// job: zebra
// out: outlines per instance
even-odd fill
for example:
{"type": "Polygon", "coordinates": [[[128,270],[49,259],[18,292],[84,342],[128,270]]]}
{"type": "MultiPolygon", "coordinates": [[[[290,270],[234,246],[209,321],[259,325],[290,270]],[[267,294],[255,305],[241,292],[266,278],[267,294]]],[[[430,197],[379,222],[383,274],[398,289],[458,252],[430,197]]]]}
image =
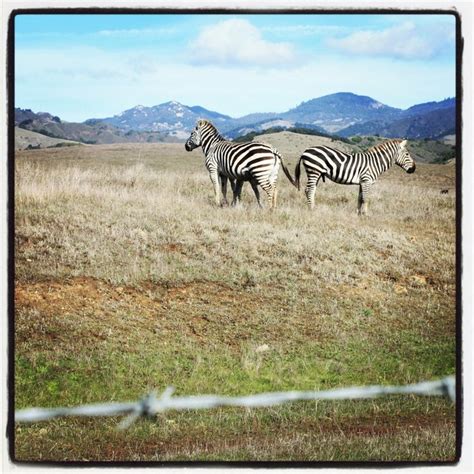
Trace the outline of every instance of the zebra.
{"type": "Polygon", "coordinates": [[[307,174],[307,182],[305,193],[310,210],[314,208],[314,196],[319,179],[327,177],[336,183],[345,184],[359,185],[358,210],[359,215],[367,214],[367,201],[372,184],[376,181],[379,175],[389,169],[394,162],[408,173],[414,173],[416,165],[406,148],[407,140],[394,139],[385,141],[362,152],[350,154],[325,146],[318,146],[306,149],[295,167],[295,184],[300,189],[300,167],[302,162],[307,174]]]}
{"type": "Polygon", "coordinates": [[[201,145],[206,158],[205,164],[214,187],[216,205],[221,205],[220,190],[220,184],[225,203],[226,201],[225,195],[227,187],[227,178],[231,183],[234,195],[232,205],[236,205],[240,198],[243,183],[249,180],[257,199],[258,205],[262,207],[258,185],[262,188],[267,195],[270,208],[275,208],[277,195],[276,184],[280,164],[291,183],[296,186],[293,178],[284,164],[281,155],[272,145],[256,142],[236,143],[225,140],[212,123],[206,120],[198,120],[196,125],[185,145],[185,149],[189,152],[201,145]],[[231,181],[235,179],[235,184],[231,181]]]}

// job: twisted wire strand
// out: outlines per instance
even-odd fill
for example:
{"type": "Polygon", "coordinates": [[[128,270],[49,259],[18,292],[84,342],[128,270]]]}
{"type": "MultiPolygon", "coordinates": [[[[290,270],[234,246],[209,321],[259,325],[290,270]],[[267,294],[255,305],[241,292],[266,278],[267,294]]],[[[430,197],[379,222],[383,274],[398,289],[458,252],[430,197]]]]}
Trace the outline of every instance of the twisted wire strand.
{"type": "Polygon", "coordinates": [[[456,384],[454,375],[441,379],[400,386],[380,386],[350,387],[321,391],[306,391],[272,392],[236,397],[213,395],[203,395],[172,397],[174,389],[169,386],[158,398],[154,392],[147,395],[142,399],[135,402],[93,404],[67,408],[63,407],[53,408],[29,408],[15,411],[15,422],[32,423],[67,416],[85,416],[90,417],[127,415],[118,426],[122,429],[127,428],[140,417],[147,417],[170,410],[184,410],[207,409],[224,406],[245,407],[249,408],[271,406],[302,400],[340,400],[363,399],[399,394],[410,394],[422,396],[446,396],[455,401],[456,384]]]}

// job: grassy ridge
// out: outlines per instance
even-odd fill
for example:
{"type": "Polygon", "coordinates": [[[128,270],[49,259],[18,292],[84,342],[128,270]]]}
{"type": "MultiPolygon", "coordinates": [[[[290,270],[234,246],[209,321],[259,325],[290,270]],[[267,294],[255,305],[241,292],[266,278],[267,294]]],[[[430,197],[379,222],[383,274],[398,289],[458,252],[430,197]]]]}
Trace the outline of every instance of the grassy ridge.
{"type": "MultiPolygon", "coordinates": [[[[65,405],[136,399],[151,389],[174,385],[178,394],[218,393],[232,395],[269,391],[323,389],[355,384],[408,383],[444,376],[455,371],[454,193],[440,194],[440,188],[452,189],[454,167],[422,165],[409,177],[396,168],[382,178],[375,189],[368,219],[356,218],[357,188],[327,183],[317,188],[317,209],[312,213],[304,207],[304,198],[280,175],[279,209],[273,213],[258,210],[249,187],[244,190],[241,208],[216,208],[200,152],[186,153],[181,145],[120,145],[20,152],[16,160],[16,407],[65,405]]],[[[386,400],[327,403],[308,402],[255,410],[227,409],[159,415],[157,420],[140,422],[124,433],[115,431],[117,420],[60,420],[16,428],[16,451],[18,459],[89,460],[444,460],[454,457],[454,407],[447,400],[392,396],[386,400]]],[[[270,138],[293,166],[297,158],[297,141],[270,138]]]]}

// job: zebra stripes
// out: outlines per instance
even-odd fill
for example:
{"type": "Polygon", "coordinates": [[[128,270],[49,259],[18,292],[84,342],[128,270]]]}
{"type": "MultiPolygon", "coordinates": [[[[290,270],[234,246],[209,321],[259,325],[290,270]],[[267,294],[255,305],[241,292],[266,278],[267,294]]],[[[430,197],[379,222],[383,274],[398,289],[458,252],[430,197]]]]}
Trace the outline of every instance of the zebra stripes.
{"type": "Polygon", "coordinates": [[[372,184],[377,180],[378,176],[389,169],[394,162],[409,173],[414,173],[416,165],[406,148],[407,140],[393,139],[384,142],[362,153],[349,154],[326,146],[319,146],[307,149],[302,155],[295,169],[295,184],[300,189],[300,168],[302,162],[307,174],[307,183],[305,191],[308,204],[312,210],[314,206],[314,196],[319,179],[327,177],[336,183],[345,184],[359,185],[358,214],[367,214],[367,202],[372,184]]]}
{"type": "Polygon", "coordinates": [[[261,205],[258,185],[266,192],[271,209],[275,207],[277,194],[276,185],[280,163],[289,180],[294,184],[293,178],[283,163],[281,155],[274,147],[268,144],[252,142],[242,143],[229,142],[222,137],[212,123],[206,120],[199,120],[196,125],[185,145],[185,149],[189,152],[201,145],[206,158],[205,164],[214,187],[216,204],[221,205],[220,191],[222,186],[222,193],[226,203],[226,193],[227,179],[231,180],[231,186],[235,182],[233,186],[234,195],[232,203],[234,206],[239,200],[244,181],[250,181],[260,207],[261,205]]]}
{"type": "Polygon", "coordinates": [[[302,162],[307,174],[306,198],[310,208],[314,208],[314,196],[319,179],[327,177],[337,183],[359,185],[358,214],[367,214],[368,199],[372,185],[382,173],[386,171],[395,163],[409,173],[414,173],[416,166],[406,147],[407,141],[399,139],[388,140],[361,153],[350,154],[325,146],[310,147],[302,154],[295,169],[295,178],[293,178],[284,164],[281,155],[272,145],[256,142],[236,143],[225,140],[211,122],[200,119],[185,144],[185,150],[190,151],[201,146],[206,157],[205,164],[214,187],[216,205],[221,205],[221,192],[226,203],[227,180],[231,183],[233,194],[233,206],[239,201],[244,181],[249,181],[255,193],[259,206],[261,206],[259,186],[265,191],[271,208],[275,208],[277,195],[276,184],[280,164],[291,183],[299,189],[302,162]]]}

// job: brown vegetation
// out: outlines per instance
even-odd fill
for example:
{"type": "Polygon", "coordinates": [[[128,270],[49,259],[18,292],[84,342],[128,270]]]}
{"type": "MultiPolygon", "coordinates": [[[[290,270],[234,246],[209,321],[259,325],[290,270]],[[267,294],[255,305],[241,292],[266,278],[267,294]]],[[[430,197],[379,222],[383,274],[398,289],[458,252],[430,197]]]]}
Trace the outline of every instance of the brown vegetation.
{"type": "MultiPolygon", "coordinates": [[[[188,154],[180,144],[121,144],[17,152],[16,160],[15,215],[16,269],[16,408],[132,400],[151,389],[174,385],[179,394],[216,393],[238,395],[265,391],[322,389],[349,385],[409,383],[453,374],[455,359],[455,168],[451,166],[421,164],[411,176],[396,168],[383,175],[374,189],[370,218],[356,216],[357,188],[328,183],[318,186],[315,211],[306,210],[304,197],[280,174],[279,208],[273,213],[258,209],[249,185],[244,188],[242,205],[237,208],[216,208],[212,198],[212,188],[199,151],[188,154]]],[[[136,424],[126,432],[115,431],[117,420],[60,420],[16,427],[15,448],[19,460],[449,460],[454,458],[455,440],[454,407],[448,400],[394,396],[388,400],[324,403],[307,402],[256,410],[224,409],[202,412],[169,413],[136,424]]],[[[264,137],[277,147],[292,167],[306,145],[285,134],[264,137]]]]}

